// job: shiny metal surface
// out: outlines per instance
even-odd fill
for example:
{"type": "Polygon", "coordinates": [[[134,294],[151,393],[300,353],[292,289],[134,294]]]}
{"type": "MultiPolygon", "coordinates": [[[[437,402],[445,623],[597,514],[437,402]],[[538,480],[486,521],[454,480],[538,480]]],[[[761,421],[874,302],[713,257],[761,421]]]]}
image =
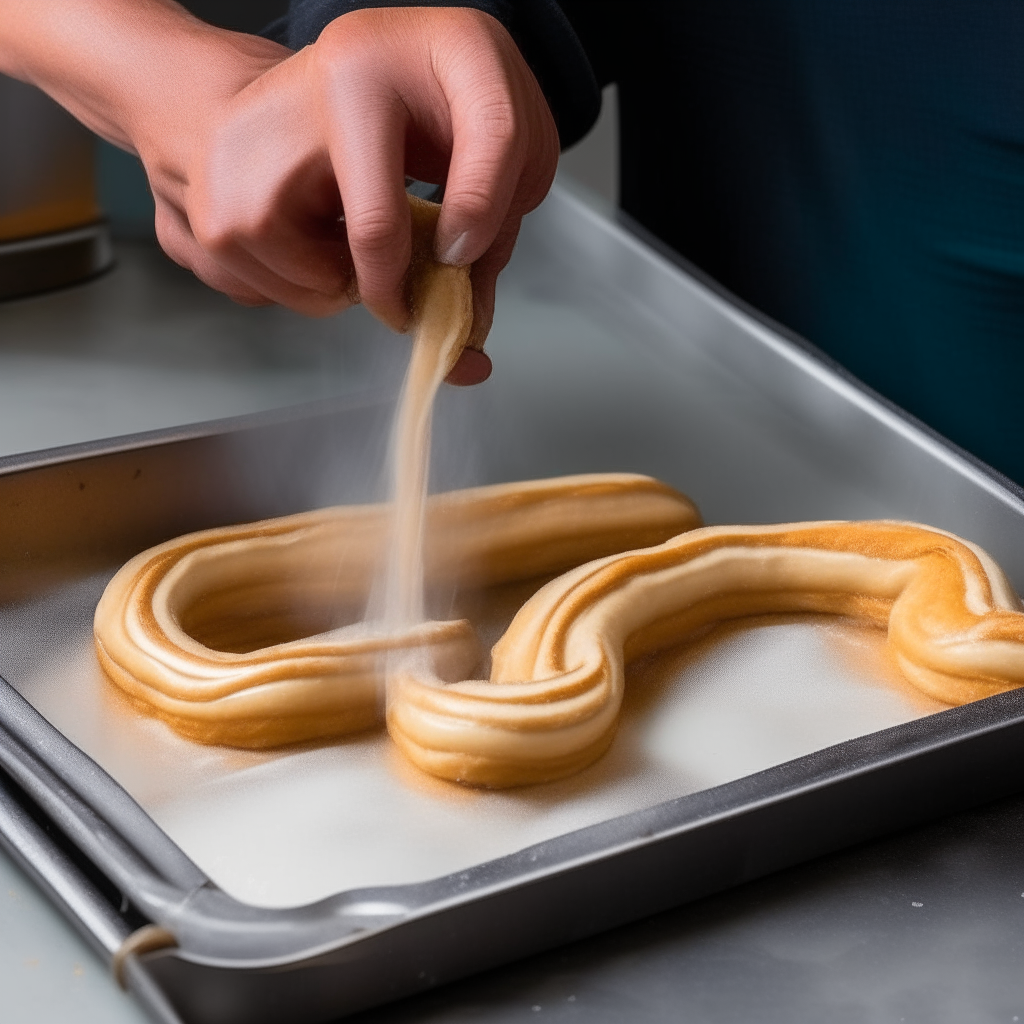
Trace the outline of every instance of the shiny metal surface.
{"type": "Polygon", "coordinates": [[[322,400],[379,386],[383,373],[377,363],[400,360],[405,341],[391,336],[375,350],[373,320],[360,309],[344,316],[314,321],[281,308],[255,309],[238,306],[175,265],[153,244],[119,242],[116,270],[86,286],[0,304],[0,457],[322,400]]]}
{"type": "Polygon", "coordinates": [[[364,734],[334,745],[294,751],[250,752],[197,746],[176,736],[163,724],[136,714],[97,670],[91,644],[91,616],[103,577],[77,587],[74,601],[34,602],[7,613],[20,619],[13,632],[31,646],[16,673],[7,670],[22,694],[55,726],[117,779],[202,871],[236,900],[262,907],[300,906],[346,890],[420,882],[457,872],[603,820],[716,786],[846,740],[915,719],[945,706],[914,694],[886,659],[882,634],[873,629],[828,621],[778,622],[723,630],[691,646],[633,667],[622,724],[611,753],[584,773],[559,783],[501,792],[471,791],[430,778],[403,762],[384,733],[364,734]],[[38,641],[31,624],[61,621],[65,638],[57,651],[38,641]]]}
{"type": "Polygon", "coordinates": [[[113,262],[113,249],[107,224],[101,220],[89,225],[39,236],[0,243],[0,300],[17,298],[86,281],[110,269],[113,262]]]}
{"type": "MultiPolygon", "coordinates": [[[[376,422],[371,416],[330,437],[334,461],[307,435],[239,435],[215,449],[127,442],[123,454],[59,453],[9,462],[2,486],[8,521],[2,556],[5,589],[16,579],[0,618],[5,674],[106,762],[234,890],[280,908],[316,888],[292,877],[271,894],[267,873],[307,874],[316,885],[421,867],[430,874],[471,855],[476,865],[439,881],[360,896],[292,917],[294,950],[312,919],[339,921],[336,944],[307,965],[281,970],[284,946],[259,934],[285,936],[289,910],[252,911],[247,932],[233,917],[233,944],[262,954],[267,969],[246,976],[208,961],[224,937],[201,931],[215,919],[181,916],[183,954],[152,959],[150,968],[196,1020],[294,1020],[300,1005],[321,1015],[371,1004],[727,886],[884,830],[995,794],[1006,781],[994,767],[1015,757],[1019,701],[998,699],[932,716],[894,686],[871,636],[810,623],[770,624],[705,645],[684,664],[654,666],[633,692],[637,704],[622,737],[622,777],[590,780],[554,808],[522,799],[516,813],[445,806],[447,828],[476,846],[467,852],[431,833],[433,809],[411,841],[412,855],[384,843],[344,864],[330,863],[330,843],[346,844],[343,774],[367,779],[399,807],[432,807],[374,744],[274,755],[249,765],[204,761],[207,750],[180,752],[137,721],[134,738],[114,710],[90,700],[86,620],[104,579],[129,552],[182,529],[372,493],[376,422]],[[329,840],[306,864],[280,863],[296,853],[261,812],[264,794],[329,840]],[[871,735],[752,777],[748,771],[865,732],[871,735]],[[474,860],[546,834],[557,837],[494,865],[474,860]],[[691,796],[626,818],[602,819],[658,800],[682,786],[691,796]],[[241,872],[217,862],[218,850],[245,855],[251,856],[241,872]],[[337,816],[310,818],[317,802],[294,797],[309,790],[337,816]],[[234,841],[217,819],[228,816],[244,842],[234,841]],[[364,930],[340,936],[344,915],[364,930]],[[591,820],[599,822],[584,833],[557,834],[591,820]],[[143,771],[139,743],[157,762],[143,771]],[[870,730],[900,721],[909,724],[874,735],[870,730]],[[717,791],[700,787],[742,777],[717,791]],[[264,862],[250,853],[268,843],[264,862]]],[[[990,549],[1020,586],[1024,580],[1024,509],[1019,494],[825,366],[815,356],[721,298],[563,190],[531,220],[500,294],[493,381],[471,393],[447,391],[440,416],[437,467],[440,486],[598,469],[627,469],[657,474],[692,494],[712,522],[888,515],[920,519],[960,533],[990,549]]],[[[394,837],[378,812],[361,830],[394,837]]]]}
{"type": "Polygon", "coordinates": [[[537,1020],[559,1024],[807,1024],[969,1024],[1024,1020],[1020,939],[1024,918],[1021,872],[1024,850],[1024,799],[1017,797],[835,854],[611,932],[350,1019],[352,1024],[520,1024],[537,1020]]]}
{"type": "Polygon", "coordinates": [[[93,159],[94,136],[88,130],[39,89],[0,74],[0,138],[5,142],[0,157],[0,241],[31,237],[82,225],[98,219],[101,214],[96,201],[93,159]]]}
{"type": "Polygon", "coordinates": [[[88,130],[40,90],[0,74],[0,195],[0,301],[85,281],[110,268],[113,257],[108,228],[102,220],[96,196],[94,162],[94,137],[88,130]]]}
{"type": "Polygon", "coordinates": [[[143,1024],[146,1018],[138,1004],[126,993],[118,989],[109,976],[106,964],[92,952],[92,939],[86,940],[58,909],[47,890],[6,855],[0,857],[0,983],[4,991],[4,1024],[60,1024],[72,1019],[78,1024],[143,1024]]]}

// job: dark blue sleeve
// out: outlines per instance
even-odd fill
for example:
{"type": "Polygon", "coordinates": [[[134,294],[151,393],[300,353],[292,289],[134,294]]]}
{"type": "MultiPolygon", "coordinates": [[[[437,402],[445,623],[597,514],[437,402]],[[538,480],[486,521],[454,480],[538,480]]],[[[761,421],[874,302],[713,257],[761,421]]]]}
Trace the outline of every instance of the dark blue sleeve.
{"type": "Polygon", "coordinates": [[[572,26],[556,0],[388,0],[291,0],[288,13],[267,27],[263,34],[296,50],[315,41],[330,22],[351,11],[369,8],[409,6],[439,6],[472,8],[493,16],[510,32],[537,78],[555,118],[562,148],[567,148],[582,138],[595,122],[601,105],[600,90],[586,53],[572,26]]]}

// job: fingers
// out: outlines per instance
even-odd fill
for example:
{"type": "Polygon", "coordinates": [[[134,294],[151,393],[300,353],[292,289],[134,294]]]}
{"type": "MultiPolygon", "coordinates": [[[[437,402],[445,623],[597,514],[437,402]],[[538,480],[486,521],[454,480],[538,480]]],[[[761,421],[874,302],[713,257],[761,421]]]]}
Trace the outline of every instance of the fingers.
{"type": "Polygon", "coordinates": [[[492,367],[491,360],[482,350],[493,320],[497,277],[511,257],[521,224],[521,217],[512,217],[503,225],[490,249],[472,265],[471,276],[474,310],[472,330],[466,348],[446,379],[448,383],[463,386],[481,383],[489,377],[492,367]]]}
{"type": "Polygon", "coordinates": [[[435,254],[441,262],[461,267],[473,263],[490,247],[508,213],[518,182],[522,165],[522,153],[516,148],[516,116],[508,97],[498,93],[472,100],[466,105],[452,109],[453,149],[435,244],[435,254]]]}
{"type": "Polygon", "coordinates": [[[469,386],[481,383],[490,376],[492,368],[491,360],[484,352],[473,349],[467,348],[463,352],[445,379],[447,383],[458,386],[469,386]]]}
{"type": "MultiPolygon", "coordinates": [[[[543,199],[557,164],[558,136],[540,88],[505,28],[481,12],[457,9],[410,8],[351,12],[331,23],[315,44],[280,62],[225,100],[215,114],[200,120],[183,166],[164,176],[158,214],[160,240],[172,258],[193,270],[205,282],[245,304],[275,302],[310,315],[328,315],[360,300],[380,319],[398,331],[407,325],[405,281],[411,254],[411,223],[404,187],[406,167],[421,168],[447,185],[436,236],[436,253],[446,262],[473,266],[475,319],[470,348],[450,378],[467,383],[484,379],[491,364],[480,353],[493,316],[495,279],[511,254],[522,215],[543,199]]],[[[161,160],[150,160],[151,180],[160,176],[161,160]]]]}
{"type": "Polygon", "coordinates": [[[533,75],[505,30],[482,15],[475,16],[491,35],[491,47],[477,46],[474,55],[456,50],[450,63],[442,65],[442,86],[451,110],[452,152],[443,205],[437,229],[436,254],[440,261],[460,266],[473,263],[489,251],[509,217],[519,217],[542,201],[553,179],[558,157],[557,133],[549,109],[533,75]]]}
{"type": "Polygon", "coordinates": [[[348,243],[361,301],[380,319],[397,331],[404,330],[409,316],[404,293],[404,281],[411,255],[411,219],[405,192],[405,137],[410,114],[395,86],[396,70],[381,50],[388,43],[377,33],[360,33],[361,22],[357,18],[347,24],[355,27],[327,39],[320,52],[319,73],[325,96],[324,128],[327,134],[327,151],[340,194],[348,243]]]}
{"type": "Polygon", "coordinates": [[[405,329],[409,314],[404,293],[404,282],[411,258],[411,218],[404,187],[404,125],[397,110],[380,111],[380,120],[368,122],[361,116],[339,126],[330,146],[341,194],[349,249],[361,300],[373,314],[397,332],[405,329]]]}
{"type": "Polygon", "coordinates": [[[355,301],[352,265],[344,239],[319,239],[299,230],[285,218],[259,223],[236,220],[220,232],[207,222],[195,232],[204,250],[220,267],[266,299],[309,316],[320,317],[330,315],[348,307],[355,301]]]}
{"type": "Polygon", "coordinates": [[[316,138],[315,125],[305,108],[303,92],[296,94],[294,65],[282,65],[233,99],[227,115],[214,126],[190,187],[189,226],[198,244],[223,269],[269,300],[311,316],[325,316],[351,305],[352,267],[343,227],[339,224],[340,204],[328,156],[316,138]],[[271,133],[265,129],[268,121],[281,127],[271,133]]]}
{"type": "Polygon", "coordinates": [[[490,249],[474,263],[471,273],[474,309],[474,317],[468,347],[482,349],[493,320],[497,277],[510,260],[520,228],[521,218],[513,217],[504,224],[490,249]]]}
{"type": "Polygon", "coordinates": [[[267,305],[271,301],[223,268],[204,251],[192,234],[187,219],[181,211],[169,203],[157,198],[156,205],[155,228],[158,241],[164,251],[174,262],[191,271],[208,286],[227,295],[240,304],[250,306],[267,305]]]}

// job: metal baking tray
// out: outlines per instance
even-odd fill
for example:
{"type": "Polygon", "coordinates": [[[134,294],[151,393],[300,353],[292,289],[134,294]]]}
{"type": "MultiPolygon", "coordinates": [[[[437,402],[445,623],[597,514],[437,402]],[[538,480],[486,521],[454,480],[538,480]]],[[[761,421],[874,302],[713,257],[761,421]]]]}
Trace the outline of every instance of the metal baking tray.
{"type": "MultiPolygon", "coordinates": [[[[380,467],[393,395],[382,378],[381,390],[337,403],[44,452],[0,462],[0,776],[0,839],[75,923],[157,1020],[208,1022],[324,1021],[599,931],[856,842],[1014,791],[1024,762],[1024,696],[1017,691],[951,710],[913,695],[887,662],[879,634],[862,626],[816,618],[766,619],[724,629],[631,669],[622,728],[610,755],[572,780],[502,793],[476,793],[427,779],[403,764],[381,734],[277,752],[240,752],[195,746],[127,710],[98,674],[89,646],[92,610],[107,578],[137,550],[185,531],[381,495],[380,467]]],[[[446,390],[439,407],[434,476],[441,487],[596,470],[651,472],[695,497],[710,523],[888,516],[925,521],[984,545],[1024,589],[1024,497],[1018,489],[864,389],[807,346],[738,303],[587,199],[560,187],[528,222],[499,294],[492,382],[471,391],[446,390]]],[[[470,609],[493,634],[524,594],[504,592],[470,609]]]]}

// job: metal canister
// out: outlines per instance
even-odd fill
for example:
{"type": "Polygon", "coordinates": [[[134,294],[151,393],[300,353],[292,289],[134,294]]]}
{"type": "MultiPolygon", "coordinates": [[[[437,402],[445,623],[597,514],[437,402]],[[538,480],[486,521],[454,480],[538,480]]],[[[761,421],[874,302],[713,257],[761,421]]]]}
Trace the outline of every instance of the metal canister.
{"type": "Polygon", "coordinates": [[[0,74],[0,300],[69,285],[97,275],[113,264],[109,233],[99,207],[96,194],[94,140],[90,132],[40,90],[0,74]]]}

